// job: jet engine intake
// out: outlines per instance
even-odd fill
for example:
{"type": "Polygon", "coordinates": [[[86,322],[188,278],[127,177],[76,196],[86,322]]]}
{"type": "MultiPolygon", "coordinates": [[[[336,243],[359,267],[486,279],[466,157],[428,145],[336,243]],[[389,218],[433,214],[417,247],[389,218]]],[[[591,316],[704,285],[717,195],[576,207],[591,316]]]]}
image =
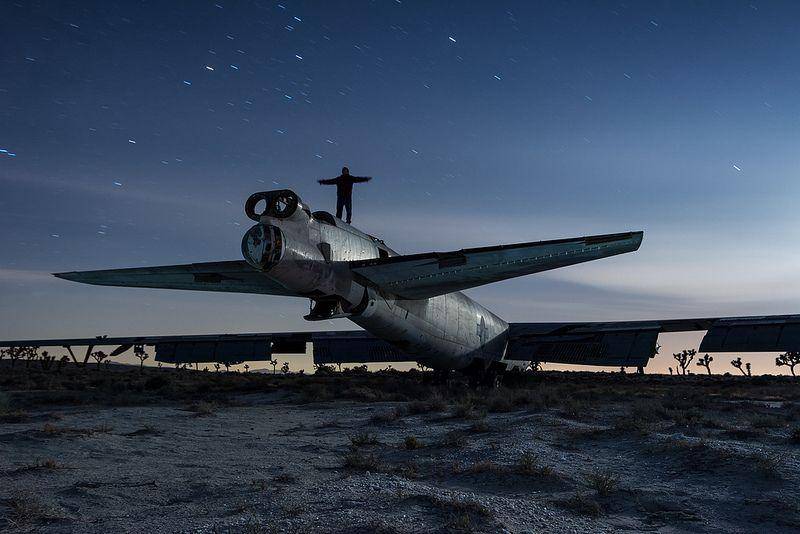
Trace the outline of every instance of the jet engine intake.
{"type": "Polygon", "coordinates": [[[279,190],[259,192],[252,194],[247,200],[245,204],[245,213],[251,219],[257,222],[261,222],[263,216],[281,219],[285,219],[292,216],[302,204],[298,195],[292,191],[288,190],[279,190]],[[259,209],[261,200],[265,201],[264,207],[259,209]]]}
{"type": "Polygon", "coordinates": [[[272,225],[256,224],[249,229],[244,235],[242,241],[242,254],[247,263],[259,270],[266,271],[276,264],[282,258],[284,250],[284,242],[283,235],[280,229],[272,225]]]}

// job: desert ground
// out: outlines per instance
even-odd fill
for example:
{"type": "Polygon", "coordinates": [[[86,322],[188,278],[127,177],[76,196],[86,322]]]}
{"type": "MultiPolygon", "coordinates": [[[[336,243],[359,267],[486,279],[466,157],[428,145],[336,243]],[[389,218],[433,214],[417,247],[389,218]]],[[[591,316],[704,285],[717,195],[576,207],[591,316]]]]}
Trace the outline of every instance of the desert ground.
{"type": "Polygon", "coordinates": [[[2,361],[0,365],[0,528],[10,532],[613,532],[787,532],[800,530],[800,382],[790,377],[624,375],[607,373],[538,372],[523,376],[514,386],[474,391],[459,379],[437,386],[422,372],[323,371],[312,375],[210,372],[107,365],[42,369],[33,363],[2,361]]]}

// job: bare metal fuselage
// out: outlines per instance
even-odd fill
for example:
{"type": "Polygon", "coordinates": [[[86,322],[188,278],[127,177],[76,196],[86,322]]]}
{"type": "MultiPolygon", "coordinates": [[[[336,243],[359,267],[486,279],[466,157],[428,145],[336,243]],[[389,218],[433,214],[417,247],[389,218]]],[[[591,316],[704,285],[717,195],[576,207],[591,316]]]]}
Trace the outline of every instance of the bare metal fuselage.
{"type": "MultiPolygon", "coordinates": [[[[245,260],[293,292],[309,296],[317,305],[307,319],[316,320],[340,317],[349,319],[373,335],[390,343],[420,362],[435,368],[462,369],[481,361],[485,367],[491,362],[503,359],[507,339],[508,323],[460,291],[418,300],[400,299],[357,279],[349,269],[348,262],[398,255],[381,241],[323,212],[312,213],[301,202],[289,217],[261,215],[258,223],[245,234],[242,247],[245,260]]],[[[523,362],[503,362],[510,367],[523,362]]]]}

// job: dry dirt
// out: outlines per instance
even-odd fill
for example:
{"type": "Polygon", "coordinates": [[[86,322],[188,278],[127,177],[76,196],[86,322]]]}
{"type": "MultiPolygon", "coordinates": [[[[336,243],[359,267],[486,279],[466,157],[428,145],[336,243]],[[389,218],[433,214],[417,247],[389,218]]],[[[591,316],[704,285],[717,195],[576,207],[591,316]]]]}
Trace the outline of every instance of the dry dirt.
{"type": "Polygon", "coordinates": [[[800,530],[800,426],[800,382],[784,377],[669,377],[549,372],[527,377],[516,387],[474,391],[459,382],[444,386],[427,385],[421,373],[328,373],[324,376],[281,376],[146,369],[144,373],[128,368],[42,370],[0,366],[0,527],[10,532],[432,532],[440,531],[531,532],[787,532],[800,530]]]}

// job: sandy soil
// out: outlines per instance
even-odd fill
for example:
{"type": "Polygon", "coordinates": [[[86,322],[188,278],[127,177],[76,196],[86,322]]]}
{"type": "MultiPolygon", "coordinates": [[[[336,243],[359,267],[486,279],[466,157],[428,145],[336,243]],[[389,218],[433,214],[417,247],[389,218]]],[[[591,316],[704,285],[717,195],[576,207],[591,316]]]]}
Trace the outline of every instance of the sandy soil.
{"type": "Polygon", "coordinates": [[[369,400],[346,400],[334,397],[346,386],[345,377],[332,378],[323,390],[312,388],[285,387],[277,377],[261,392],[227,390],[224,396],[207,393],[181,398],[127,398],[125,402],[75,404],[75,398],[49,395],[43,403],[40,390],[21,391],[5,386],[6,406],[0,421],[0,527],[12,532],[359,532],[503,531],[512,532],[787,532],[800,530],[800,454],[796,398],[785,393],[800,388],[783,380],[779,392],[766,385],[727,396],[706,391],[684,405],[667,382],[610,384],[600,391],[584,379],[572,383],[568,375],[558,374],[558,390],[537,382],[518,389],[474,393],[466,389],[425,387],[422,401],[386,402],[366,390],[358,393],[369,400]],[[314,402],[314,394],[328,399],[314,402]]]}

